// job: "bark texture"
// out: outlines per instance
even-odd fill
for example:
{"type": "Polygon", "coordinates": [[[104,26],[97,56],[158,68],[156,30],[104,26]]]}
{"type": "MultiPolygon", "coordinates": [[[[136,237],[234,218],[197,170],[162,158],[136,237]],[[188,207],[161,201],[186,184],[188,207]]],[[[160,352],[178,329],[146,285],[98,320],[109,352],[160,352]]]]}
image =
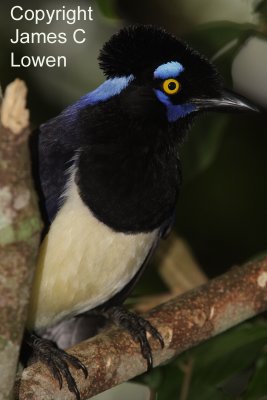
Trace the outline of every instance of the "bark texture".
{"type": "Polygon", "coordinates": [[[22,81],[16,80],[6,88],[5,95],[1,103],[0,140],[0,322],[0,400],[13,399],[13,389],[21,340],[25,321],[30,288],[39,241],[39,234],[41,226],[37,204],[32,188],[30,165],[30,159],[28,150],[29,122],[29,113],[26,107],[26,86],[22,81]]]}
{"type": "MultiPolygon", "coordinates": [[[[267,309],[267,257],[259,261],[252,262],[240,267],[235,267],[225,274],[203,285],[165,303],[151,310],[146,316],[159,330],[165,340],[165,348],[161,350],[158,343],[151,339],[155,366],[170,360],[184,351],[267,309]]],[[[130,339],[128,334],[120,329],[112,328],[103,333],[72,348],[69,352],[78,357],[88,368],[89,376],[86,381],[81,372],[71,369],[80,389],[82,399],[87,399],[96,394],[146,371],[146,363],[140,353],[139,345],[130,339]]],[[[16,399],[23,400],[41,400],[62,399],[66,400],[74,398],[64,382],[63,389],[59,390],[58,384],[51,376],[44,365],[37,363],[24,370],[21,379],[17,381],[16,392],[16,399]]]]}

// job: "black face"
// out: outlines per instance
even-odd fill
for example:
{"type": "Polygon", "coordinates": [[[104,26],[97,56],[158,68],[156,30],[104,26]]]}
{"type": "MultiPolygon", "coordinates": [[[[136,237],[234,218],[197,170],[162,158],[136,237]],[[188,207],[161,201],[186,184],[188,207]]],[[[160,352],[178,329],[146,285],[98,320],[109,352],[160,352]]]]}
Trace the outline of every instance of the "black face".
{"type": "MultiPolygon", "coordinates": [[[[179,147],[194,114],[204,108],[211,107],[217,108],[222,105],[225,99],[220,78],[215,69],[207,60],[171,35],[162,30],[148,26],[138,26],[124,29],[114,36],[104,45],[99,58],[101,67],[109,79],[102,87],[106,101],[101,101],[90,107],[83,107],[79,119],[81,125],[77,129],[84,134],[83,139],[84,146],[79,158],[77,181],[82,199],[99,219],[113,229],[122,232],[147,232],[161,226],[172,218],[181,183],[181,167],[178,154],[179,147]]],[[[236,106],[236,99],[228,95],[228,107],[231,102],[236,106]]],[[[100,96],[97,89],[93,96],[100,96]]]]}
{"type": "Polygon", "coordinates": [[[207,108],[212,109],[246,109],[253,108],[246,101],[223,90],[221,78],[214,67],[208,60],[172,35],[161,29],[150,26],[134,26],[122,30],[111,38],[104,46],[99,56],[100,66],[109,78],[133,75],[134,79],[131,85],[139,89],[139,96],[148,96],[149,93],[166,107],[168,122],[174,122],[192,112],[197,112],[207,108]],[[181,69],[168,67],[175,63],[181,69]],[[181,108],[173,109],[175,105],[181,108]]]}
{"type": "MultiPolygon", "coordinates": [[[[160,90],[164,92],[163,87],[164,80],[154,76],[156,70],[162,65],[172,62],[177,62],[184,67],[179,77],[180,90],[175,94],[169,96],[174,104],[182,104],[189,101],[193,96],[209,97],[217,95],[221,88],[221,80],[215,68],[203,57],[183,43],[179,41],[173,36],[163,30],[149,26],[136,26],[121,30],[118,34],[114,35],[104,46],[99,56],[100,65],[104,72],[109,77],[127,76],[133,75],[138,86],[142,86],[160,90]]],[[[171,75],[167,78],[176,78],[171,75]]]]}
{"type": "Polygon", "coordinates": [[[151,94],[150,102],[156,101],[164,106],[164,110],[165,118],[171,123],[179,121],[186,116],[201,110],[194,103],[195,99],[203,99],[218,98],[222,90],[221,81],[211,65],[205,60],[195,55],[191,50],[187,49],[186,57],[181,57],[175,56],[167,61],[160,64],[155,68],[150,66],[146,69],[137,73],[132,85],[142,89],[142,96],[139,95],[139,100],[151,94]]]}

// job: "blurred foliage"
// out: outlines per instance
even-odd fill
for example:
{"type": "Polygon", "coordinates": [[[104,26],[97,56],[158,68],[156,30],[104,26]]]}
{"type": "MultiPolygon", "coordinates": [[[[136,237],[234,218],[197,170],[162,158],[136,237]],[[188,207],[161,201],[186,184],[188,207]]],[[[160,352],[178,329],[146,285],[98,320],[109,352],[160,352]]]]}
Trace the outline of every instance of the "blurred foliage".
{"type": "Polygon", "coordinates": [[[190,132],[190,137],[185,144],[182,150],[182,161],[184,173],[184,180],[187,182],[194,178],[199,174],[206,170],[215,160],[218,152],[221,146],[225,129],[229,122],[229,116],[221,114],[211,115],[207,118],[199,119],[198,123],[193,126],[190,132]]]}
{"type": "Polygon", "coordinates": [[[223,75],[225,84],[232,85],[231,66],[233,58],[247,38],[254,34],[257,30],[257,26],[250,24],[242,24],[224,21],[225,22],[208,23],[198,26],[184,37],[191,45],[207,56],[207,57],[215,62],[217,67],[223,75]]]}
{"type": "Polygon", "coordinates": [[[239,399],[248,400],[259,400],[260,396],[267,395],[267,382],[266,378],[267,356],[265,348],[267,341],[267,322],[256,319],[253,323],[245,323],[184,353],[171,363],[155,369],[150,373],[137,378],[158,392],[158,400],[172,400],[176,399],[191,400],[235,400],[239,399]]]}
{"type": "MultiPolygon", "coordinates": [[[[196,122],[181,152],[184,169],[184,184],[178,204],[176,229],[179,234],[186,238],[198,260],[209,275],[214,277],[235,263],[241,263],[257,254],[266,252],[267,222],[267,137],[266,133],[267,117],[264,112],[259,115],[227,115],[217,114],[204,116],[196,122]]],[[[249,38],[260,34],[266,41],[267,29],[267,1],[239,0],[225,2],[225,7],[231,7],[240,8],[241,20],[222,21],[221,8],[216,9],[217,0],[207,0],[198,2],[194,0],[192,10],[198,10],[188,14],[185,6],[190,0],[105,0],[90,1],[94,8],[94,22],[85,26],[88,36],[87,44],[78,48],[70,44],[52,49],[60,54],[65,54],[67,48],[70,62],[66,70],[46,69],[10,69],[10,52],[15,50],[18,55],[48,52],[53,48],[48,45],[11,45],[10,40],[17,26],[22,30],[52,30],[59,32],[66,29],[66,25],[46,26],[31,26],[10,21],[9,10],[16,2],[12,0],[0,4],[0,72],[1,82],[4,86],[17,76],[25,80],[29,88],[29,105],[35,125],[57,114],[63,107],[99,84],[103,78],[97,65],[97,57],[99,49],[105,40],[120,27],[129,23],[152,23],[162,26],[184,39],[214,62],[229,88],[234,84],[231,73],[233,60],[249,38]],[[208,23],[199,24],[200,19],[199,13],[210,5],[214,12],[214,19],[208,23]]],[[[267,355],[263,347],[267,342],[267,322],[256,320],[231,330],[185,353],[176,360],[145,375],[140,379],[158,392],[158,400],[232,399],[257,400],[267,398],[267,355]],[[181,389],[186,391],[181,398],[181,389]]],[[[148,270],[135,293],[140,294],[165,292],[166,288],[159,275],[148,270]]],[[[23,8],[43,8],[58,5],[54,0],[42,1],[23,0],[23,8]]],[[[250,67],[261,62],[261,54],[251,60],[250,67]]],[[[89,2],[81,0],[78,5],[86,7],[89,2]]],[[[267,70],[266,81],[261,84],[267,94],[267,70]]],[[[76,2],[69,0],[68,7],[77,6],[76,2]]]]}
{"type": "Polygon", "coordinates": [[[255,8],[256,11],[260,14],[261,18],[264,22],[267,22],[267,0],[263,0],[258,3],[258,4],[255,8]]]}
{"type": "MultiPolygon", "coordinates": [[[[235,116],[230,119],[225,127],[220,147],[212,164],[192,180],[184,185],[178,204],[177,215],[177,230],[187,238],[204,269],[212,276],[224,271],[226,266],[236,263],[241,263],[256,254],[266,250],[267,225],[267,211],[265,206],[267,198],[266,188],[267,172],[267,163],[266,154],[267,142],[266,129],[262,129],[266,123],[266,117],[235,116]]],[[[210,128],[215,132],[216,125],[210,128]]],[[[202,131],[195,134],[202,135],[202,131]]]]}
{"type": "Polygon", "coordinates": [[[117,16],[115,4],[115,0],[105,1],[107,0],[97,0],[97,4],[101,12],[105,17],[110,18],[117,18],[117,16]]]}

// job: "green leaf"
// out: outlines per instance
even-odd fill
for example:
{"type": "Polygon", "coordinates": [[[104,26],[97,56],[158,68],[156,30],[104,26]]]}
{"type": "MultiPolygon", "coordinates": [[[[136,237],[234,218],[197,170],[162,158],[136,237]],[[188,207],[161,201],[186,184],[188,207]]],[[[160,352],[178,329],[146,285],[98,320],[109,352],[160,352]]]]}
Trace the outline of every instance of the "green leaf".
{"type": "Polygon", "coordinates": [[[116,4],[115,0],[97,0],[96,2],[101,12],[105,17],[113,19],[118,18],[118,16],[116,12],[116,4]]]}
{"type": "Polygon", "coordinates": [[[259,2],[255,8],[255,12],[259,13],[261,18],[262,18],[263,21],[267,21],[267,0],[263,0],[259,2]]]}
{"type": "Polygon", "coordinates": [[[210,340],[187,353],[186,356],[194,357],[194,370],[190,388],[189,396],[190,400],[206,400],[214,398],[219,399],[231,399],[230,391],[233,395],[232,398],[235,399],[238,392],[243,392],[248,384],[249,377],[247,371],[258,358],[264,346],[267,342],[267,323],[256,322],[258,323],[245,323],[210,340]]]}
{"type": "Polygon", "coordinates": [[[199,25],[191,32],[185,37],[186,40],[201,52],[203,52],[207,57],[212,58],[219,51],[230,43],[237,40],[239,43],[242,42],[254,32],[257,30],[257,26],[252,24],[242,24],[231,22],[225,21],[221,22],[213,22],[199,25]]]}
{"type": "Polygon", "coordinates": [[[191,130],[190,135],[187,142],[186,142],[181,150],[181,154],[184,178],[187,181],[195,177],[209,167],[215,159],[221,144],[221,142],[229,120],[229,116],[221,114],[211,115],[207,118],[199,119],[191,130]]]}
{"type": "Polygon", "coordinates": [[[185,38],[186,40],[202,53],[206,55],[217,67],[224,78],[224,82],[228,85],[232,84],[231,72],[232,60],[242,45],[247,39],[248,37],[257,32],[257,26],[252,24],[241,24],[223,21],[223,22],[208,23],[199,26],[185,38]]]}
{"type": "Polygon", "coordinates": [[[254,364],[250,366],[241,371],[231,376],[219,387],[223,394],[229,398],[233,398],[235,399],[239,396],[244,393],[255,370],[255,364],[253,363],[254,364]]]}
{"type": "Polygon", "coordinates": [[[150,387],[151,389],[156,390],[157,396],[157,400],[162,400],[179,399],[179,397],[183,380],[183,373],[178,367],[175,363],[171,363],[154,369],[149,373],[144,374],[136,379],[137,381],[141,381],[150,387]]]}
{"type": "Polygon", "coordinates": [[[267,398],[266,393],[267,395],[267,356],[266,352],[262,354],[262,355],[258,360],[256,364],[256,369],[254,375],[244,396],[243,400],[266,400],[267,398]]]}
{"type": "Polygon", "coordinates": [[[267,355],[263,352],[263,348],[267,341],[267,323],[260,320],[250,323],[245,323],[222,334],[184,353],[171,363],[155,369],[150,373],[145,374],[138,378],[157,392],[157,400],[161,400],[180,399],[182,391],[185,400],[208,400],[212,399],[221,400],[233,400],[242,399],[238,396],[245,394],[244,400],[259,400],[259,397],[267,393],[266,375],[267,365],[267,355]],[[190,370],[192,373],[185,373],[190,370]]]}
{"type": "MultiPolygon", "coordinates": [[[[233,59],[240,47],[251,34],[256,31],[256,26],[252,24],[241,24],[229,22],[218,22],[204,24],[198,27],[186,37],[186,40],[201,52],[207,55],[217,66],[223,77],[225,86],[232,86],[231,68],[233,59]]],[[[227,124],[230,119],[229,116],[220,114],[198,121],[192,130],[188,141],[182,150],[182,156],[184,167],[184,172],[185,180],[190,180],[209,167],[216,158],[227,124]]]]}

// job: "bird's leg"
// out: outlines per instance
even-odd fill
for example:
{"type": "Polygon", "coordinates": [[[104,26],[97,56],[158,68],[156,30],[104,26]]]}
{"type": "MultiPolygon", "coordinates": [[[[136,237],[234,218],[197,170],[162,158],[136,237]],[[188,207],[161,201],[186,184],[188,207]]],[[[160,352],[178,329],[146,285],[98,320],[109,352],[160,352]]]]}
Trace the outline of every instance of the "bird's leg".
{"type": "Polygon", "coordinates": [[[139,342],[141,348],[141,352],[144,358],[147,362],[147,370],[149,371],[153,366],[153,361],[151,347],[147,338],[148,331],[152,336],[154,338],[158,340],[162,348],[164,347],[164,343],[163,339],[161,335],[156,328],[152,326],[150,322],[141,317],[134,313],[129,311],[122,306],[113,306],[104,311],[104,315],[108,318],[112,320],[116,325],[128,331],[134,340],[139,342]]]}
{"type": "Polygon", "coordinates": [[[27,331],[24,338],[26,343],[32,350],[32,356],[35,361],[40,361],[46,365],[51,372],[55,379],[58,381],[60,389],[62,388],[63,380],[64,378],[66,380],[69,390],[75,394],[77,400],[80,400],[80,394],[75,381],[70,372],[68,365],[69,364],[77,369],[81,369],[83,372],[86,379],[88,375],[87,368],[79,360],[79,359],[67,353],[63,350],[58,348],[55,343],[50,340],[43,338],[39,337],[36,335],[27,331]]]}

